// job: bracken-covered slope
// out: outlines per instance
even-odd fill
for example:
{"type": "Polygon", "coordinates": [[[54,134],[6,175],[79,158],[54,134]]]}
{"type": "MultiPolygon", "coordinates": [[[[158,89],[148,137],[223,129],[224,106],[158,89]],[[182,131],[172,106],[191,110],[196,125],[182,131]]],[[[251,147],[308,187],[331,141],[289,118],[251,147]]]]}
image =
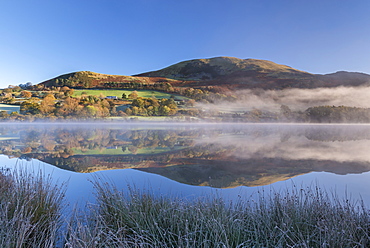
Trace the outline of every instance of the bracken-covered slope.
{"type": "Polygon", "coordinates": [[[178,63],[157,71],[148,72],[132,76],[123,76],[102,74],[86,71],[77,72],[63,75],[40,83],[46,86],[66,86],[76,88],[123,88],[127,84],[133,84],[152,85],[162,83],[180,87],[198,87],[217,86],[230,89],[248,89],[252,88],[269,89],[300,88],[316,88],[320,87],[355,86],[370,85],[370,75],[362,73],[343,71],[325,75],[313,74],[295,69],[289,66],[277,64],[273,62],[265,60],[249,59],[241,59],[230,57],[217,57],[208,59],[195,59],[178,63]]]}
{"type": "Polygon", "coordinates": [[[207,59],[198,59],[181,62],[165,68],[161,70],[139,74],[136,76],[158,77],[162,77],[180,80],[188,80],[187,86],[197,87],[202,86],[220,86],[232,89],[254,88],[271,89],[296,88],[312,88],[325,87],[348,86],[356,86],[365,85],[370,83],[370,75],[353,72],[339,72],[325,75],[313,74],[295,69],[289,66],[277,64],[273,62],[265,60],[249,59],[241,59],[230,57],[218,57],[207,59]]]}
{"type": "Polygon", "coordinates": [[[261,73],[267,76],[284,77],[290,78],[294,75],[296,77],[310,77],[312,74],[294,69],[284,65],[280,65],[270,61],[253,59],[241,59],[230,57],[215,57],[217,58],[203,59],[197,59],[181,62],[165,68],[161,70],[140,74],[137,76],[162,77],[183,80],[211,80],[242,73],[261,73]]]}
{"type": "Polygon", "coordinates": [[[127,76],[115,75],[103,74],[87,71],[79,71],[81,72],[76,72],[65,74],[40,83],[48,87],[53,86],[61,87],[59,86],[66,86],[74,88],[122,88],[124,84],[130,83],[143,84],[150,85],[158,83],[175,83],[178,81],[176,80],[158,77],[143,77],[127,76]]]}

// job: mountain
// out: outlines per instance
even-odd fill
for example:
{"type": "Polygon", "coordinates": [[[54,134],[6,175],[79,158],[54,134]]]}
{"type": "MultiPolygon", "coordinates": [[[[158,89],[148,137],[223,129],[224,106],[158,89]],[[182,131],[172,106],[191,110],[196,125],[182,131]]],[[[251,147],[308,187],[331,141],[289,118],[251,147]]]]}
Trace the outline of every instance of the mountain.
{"type": "Polygon", "coordinates": [[[272,158],[262,158],[260,159],[249,159],[233,161],[231,167],[228,161],[196,159],[183,159],[183,164],[179,164],[165,167],[156,167],[134,168],[136,170],[160,175],[171,179],[181,183],[198,186],[209,186],[219,188],[231,188],[241,186],[245,186],[252,187],[268,185],[280,181],[284,181],[295,177],[313,172],[327,172],[339,175],[354,174],[361,174],[369,171],[368,163],[356,162],[341,162],[329,160],[288,160],[280,158],[270,159],[272,158]]]}
{"type": "Polygon", "coordinates": [[[230,57],[216,57],[214,58],[189,60],[175,64],[160,70],[139,74],[135,76],[160,77],[190,81],[186,85],[191,87],[210,86],[220,86],[232,89],[258,88],[267,89],[300,88],[334,87],[341,86],[356,86],[365,85],[370,83],[370,75],[362,73],[350,72],[343,71],[325,75],[313,74],[295,69],[289,66],[277,64],[273,62],[265,60],[249,59],[241,59],[230,57]]]}
{"type": "Polygon", "coordinates": [[[362,73],[343,71],[325,75],[313,74],[295,69],[289,66],[277,64],[273,62],[265,60],[249,59],[241,59],[230,57],[216,57],[208,59],[197,59],[185,61],[175,64],[160,70],[148,72],[131,76],[123,76],[102,74],[85,71],[66,74],[46,81],[40,84],[48,86],[67,86],[77,88],[121,88],[130,84],[141,84],[148,85],[165,84],[169,83],[173,86],[182,87],[198,87],[217,86],[230,89],[248,89],[252,88],[269,89],[300,88],[317,88],[322,87],[353,86],[370,85],[370,75],[362,73]]]}
{"type": "Polygon", "coordinates": [[[193,80],[198,81],[209,80],[213,80],[226,77],[239,76],[246,73],[253,74],[259,73],[267,76],[276,77],[285,77],[289,78],[293,76],[298,77],[310,77],[312,74],[294,69],[288,66],[280,65],[270,61],[253,59],[241,59],[230,57],[214,57],[216,58],[204,59],[198,59],[181,62],[157,71],[143,73],[135,76],[160,77],[170,78],[180,80],[193,80]]]}
{"type": "Polygon", "coordinates": [[[264,158],[234,159],[231,167],[229,160],[210,155],[207,159],[201,158],[194,158],[184,157],[184,154],[178,154],[174,152],[170,153],[151,155],[74,155],[66,158],[51,156],[47,154],[34,154],[38,160],[54,165],[59,168],[82,173],[89,173],[97,171],[117,169],[133,169],[163,176],[181,183],[198,186],[208,186],[220,188],[230,188],[240,186],[248,186],[250,187],[268,185],[280,181],[284,181],[300,175],[307,174],[313,172],[330,172],[338,175],[357,174],[368,172],[370,169],[368,163],[359,161],[344,162],[331,160],[321,160],[311,159],[291,160],[280,158],[264,158]],[[166,162],[166,158],[170,160],[166,162]]]}

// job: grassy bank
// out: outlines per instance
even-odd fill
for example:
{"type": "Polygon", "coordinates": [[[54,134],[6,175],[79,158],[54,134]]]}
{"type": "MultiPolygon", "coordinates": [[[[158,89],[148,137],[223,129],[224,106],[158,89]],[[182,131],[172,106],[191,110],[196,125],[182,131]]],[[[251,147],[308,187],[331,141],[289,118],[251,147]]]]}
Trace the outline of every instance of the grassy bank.
{"type": "Polygon", "coordinates": [[[65,238],[63,247],[216,247],[370,247],[370,219],[369,210],[362,206],[346,200],[342,200],[316,187],[304,188],[294,188],[281,192],[260,192],[255,201],[251,198],[245,199],[241,196],[237,202],[225,202],[217,196],[188,201],[178,198],[156,197],[149,192],[133,189],[128,192],[122,192],[111,185],[94,182],[96,193],[96,204],[88,206],[87,213],[76,212],[69,221],[66,229],[58,229],[60,225],[60,190],[39,184],[44,180],[28,178],[17,180],[2,176],[0,181],[1,199],[2,215],[1,224],[7,228],[1,228],[1,247],[38,247],[53,247],[57,233],[65,238]],[[29,192],[37,192],[30,197],[29,192]]]}
{"type": "Polygon", "coordinates": [[[0,173],[0,247],[4,248],[23,247],[54,247],[57,243],[62,223],[61,214],[63,206],[63,189],[52,186],[49,179],[41,175],[32,176],[24,173],[10,175],[8,174],[0,173]]]}
{"type": "Polygon", "coordinates": [[[227,203],[216,197],[189,202],[179,199],[156,197],[147,192],[140,192],[136,190],[124,193],[109,185],[96,182],[95,186],[97,190],[97,203],[88,217],[87,225],[78,224],[70,230],[69,247],[240,247],[368,247],[370,243],[370,222],[368,210],[349,201],[342,201],[318,188],[294,189],[281,193],[273,192],[267,196],[260,192],[257,202],[250,199],[227,203]]]}

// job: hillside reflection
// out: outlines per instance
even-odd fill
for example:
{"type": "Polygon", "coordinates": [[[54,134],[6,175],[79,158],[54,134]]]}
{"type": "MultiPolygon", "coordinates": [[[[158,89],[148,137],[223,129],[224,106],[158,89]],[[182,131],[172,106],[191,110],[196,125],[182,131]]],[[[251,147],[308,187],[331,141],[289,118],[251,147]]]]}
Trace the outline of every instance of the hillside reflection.
{"type": "Polygon", "coordinates": [[[361,173],[370,171],[370,154],[367,149],[370,145],[370,125],[314,125],[243,125],[223,126],[217,125],[201,126],[152,126],[86,125],[1,125],[0,131],[1,154],[28,160],[35,159],[46,162],[63,169],[83,173],[105,170],[131,168],[161,175],[185,184],[226,188],[226,187],[267,185],[277,181],[285,180],[301,174],[324,171],[338,174],[361,173]]]}

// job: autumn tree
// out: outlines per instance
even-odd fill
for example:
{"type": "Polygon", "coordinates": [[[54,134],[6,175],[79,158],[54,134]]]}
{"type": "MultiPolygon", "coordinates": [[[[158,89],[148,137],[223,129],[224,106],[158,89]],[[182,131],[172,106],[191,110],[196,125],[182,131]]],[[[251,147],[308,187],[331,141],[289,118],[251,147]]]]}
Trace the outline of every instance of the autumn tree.
{"type": "Polygon", "coordinates": [[[23,89],[21,87],[17,86],[13,86],[12,89],[13,92],[19,92],[23,89]]]}
{"type": "Polygon", "coordinates": [[[162,106],[163,115],[172,115],[176,114],[178,109],[177,106],[176,102],[172,98],[170,99],[162,99],[160,103],[160,109],[162,106]],[[167,108],[164,108],[165,107],[167,108]],[[165,114],[166,113],[168,114],[165,114]]]}
{"type": "Polygon", "coordinates": [[[56,100],[53,94],[49,94],[44,97],[45,98],[41,101],[40,108],[40,112],[44,115],[48,115],[52,113],[55,109],[55,100],[56,100]]]}
{"type": "Polygon", "coordinates": [[[12,93],[13,91],[13,89],[8,87],[8,88],[3,89],[3,93],[12,93]]]}
{"type": "Polygon", "coordinates": [[[99,117],[108,117],[110,114],[110,106],[109,102],[105,99],[103,99],[100,103],[100,105],[98,107],[98,111],[99,117]]]}
{"type": "Polygon", "coordinates": [[[159,101],[157,99],[153,98],[149,98],[138,97],[138,98],[133,100],[131,106],[125,110],[126,114],[130,115],[153,116],[159,116],[157,115],[165,116],[172,115],[176,114],[178,109],[174,99],[163,99],[159,101]]]}
{"type": "Polygon", "coordinates": [[[77,112],[79,104],[79,100],[75,98],[69,97],[61,104],[61,105],[57,110],[57,114],[62,116],[66,116],[75,114],[77,112]]]}
{"type": "Polygon", "coordinates": [[[89,117],[95,117],[98,111],[97,111],[96,107],[89,105],[90,106],[86,106],[87,114],[89,117]]]}
{"type": "Polygon", "coordinates": [[[133,99],[134,99],[138,98],[138,94],[137,91],[134,91],[128,95],[128,98],[133,99]]]}
{"type": "Polygon", "coordinates": [[[70,89],[64,92],[65,96],[72,96],[74,93],[74,89],[70,89]]]}
{"type": "Polygon", "coordinates": [[[60,88],[60,91],[64,93],[68,91],[69,89],[70,91],[70,88],[66,86],[62,86],[64,87],[60,88]]]}
{"type": "Polygon", "coordinates": [[[193,99],[190,99],[186,101],[185,106],[189,107],[193,107],[196,103],[197,102],[193,99]]]}
{"type": "Polygon", "coordinates": [[[80,103],[86,106],[88,105],[92,105],[97,103],[101,100],[97,97],[92,95],[90,95],[86,97],[82,97],[80,101],[80,103]]]}
{"type": "Polygon", "coordinates": [[[23,114],[33,114],[31,115],[39,114],[40,112],[40,104],[35,101],[31,99],[30,100],[22,102],[20,106],[20,113],[23,114]]]}
{"type": "Polygon", "coordinates": [[[31,98],[32,97],[32,93],[29,91],[27,91],[23,90],[25,91],[21,91],[20,96],[23,98],[31,98]]]}
{"type": "Polygon", "coordinates": [[[128,115],[132,115],[133,113],[132,109],[131,108],[127,108],[125,111],[125,114],[128,115]]]}

